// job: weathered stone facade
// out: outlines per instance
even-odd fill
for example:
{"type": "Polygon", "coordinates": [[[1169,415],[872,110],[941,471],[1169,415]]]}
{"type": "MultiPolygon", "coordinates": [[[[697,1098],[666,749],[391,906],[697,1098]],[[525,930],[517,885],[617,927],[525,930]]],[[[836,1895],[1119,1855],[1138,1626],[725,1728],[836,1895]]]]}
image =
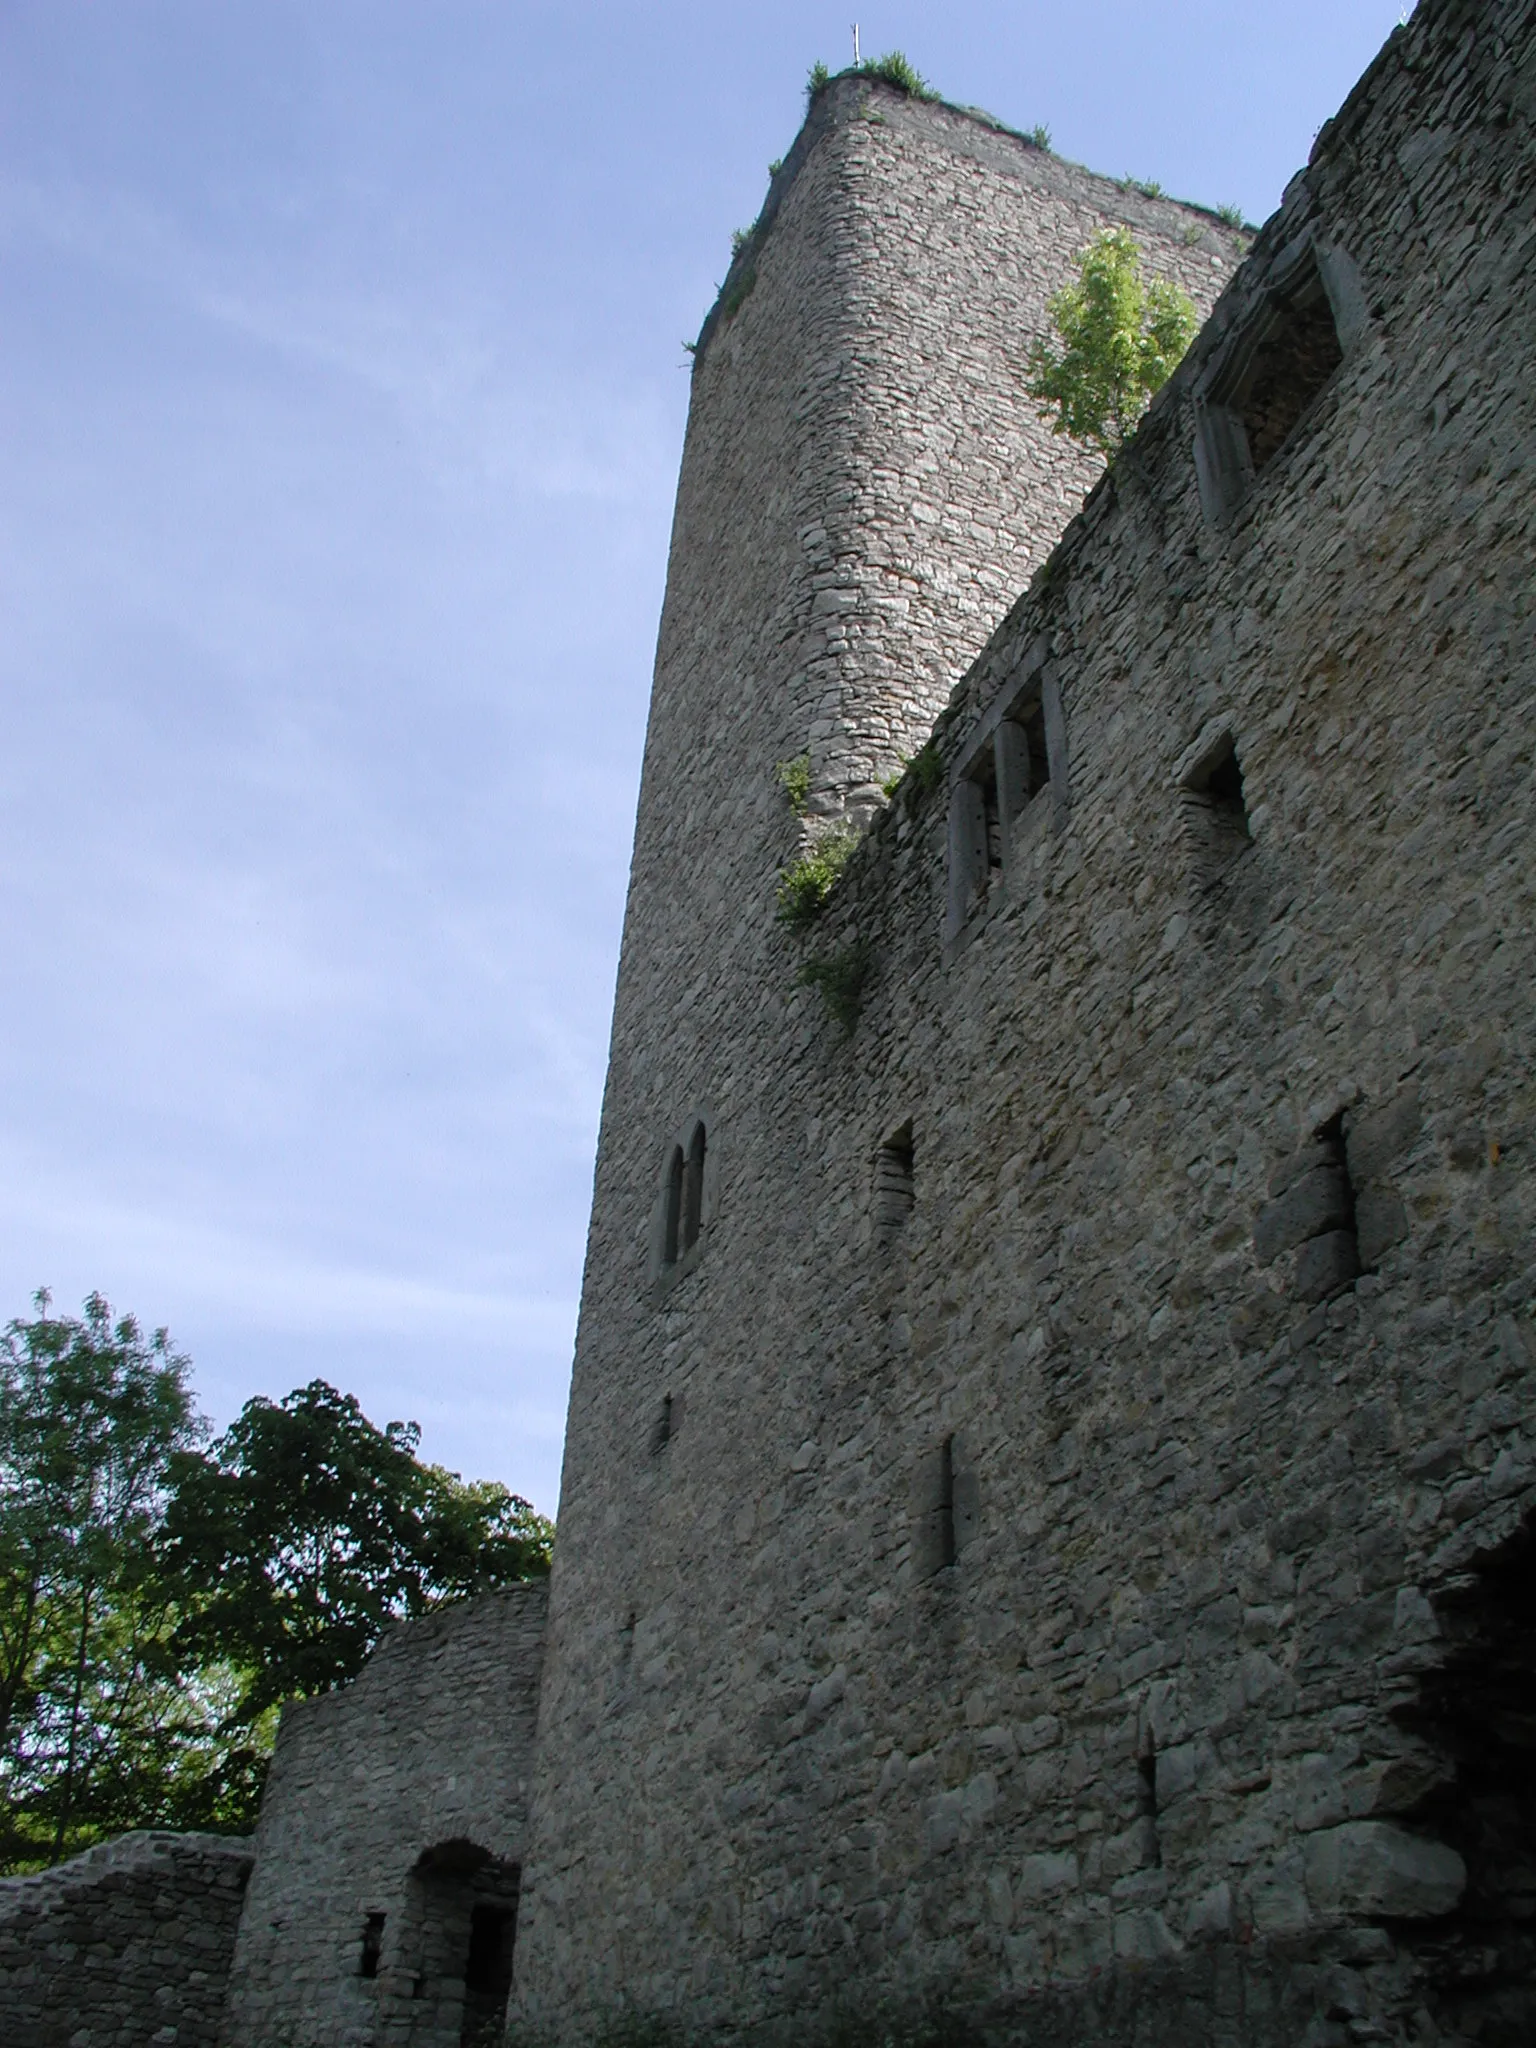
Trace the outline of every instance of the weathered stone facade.
{"type": "MultiPolygon", "coordinates": [[[[1068,256],[1132,198],[956,114],[849,81],[819,102],[698,363],[656,673],[576,1359],[517,1971],[520,2016],[535,2036],[580,2038],[593,2011],[628,2001],[696,2025],[806,2022],[839,1998],[943,1992],[1033,2040],[1231,2043],[1532,2039],[1532,1572],[1519,1544],[1533,1489],[1532,557],[1536,423],[1536,47],[1531,0],[1424,0],[1329,126],[1138,436],[1044,558],[1084,476],[1019,397],[1021,354],[1068,256]],[[816,818],[872,818],[850,869],[808,941],[774,923],[774,878],[802,841],[773,769],[808,748],[816,818]],[[849,1036],[797,976],[809,957],[864,985],[849,1036]],[[911,773],[884,807],[877,787],[942,704],[936,779],[911,773]],[[699,1186],[669,1196],[669,1161],[696,1148],[699,1186]],[[1001,591],[1034,580],[982,648],[1001,591]]],[[[1210,299],[1231,247],[1189,212],[1150,203],[1134,223],[1158,265],[1210,299]]]]}
{"type": "Polygon", "coordinates": [[[391,1631],[349,1688],[286,1708],[255,1840],[256,1866],[230,1981],[225,2039],[234,2048],[385,2048],[454,2048],[499,2038],[510,1978],[546,1605],[545,1588],[530,1584],[452,1607],[391,1631]]]}
{"type": "Polygon", "coordinates": [[[251,1862],[250,1843],[211,1836],[143,1832],[126,1835],[37,1876],[0,1880],[0,2043],[8,2048],[217,2048],[226,1980],[251,1862]]]}
{"type": "Polygon", "coordinates": [[[285,1717],[232,1978],[223,2048],[470,2048],[496,2034],[516,1929],[515,2020],[528,2042],[580,2041],[622,2007],[697,2030],[811,2039],[834,2010],[943,2001],[1005,2040],[1075,2048],[1327,2048],[1362,2041],[1524,2048],[1536,2035],[1536,1328],[1532,697],[1536,682],[1536,0],[1425,0],[1350,97],[1246,258],[1220,221],[1069,167],[981,118],[849,77],[820,94],[700,340],[653,699],[597,1171],[551,1605],[533,1588],[452,1610],[390,1637],[352,1689],[285,1717]],[[1125,223],[1211,317],[1107,477],[1047,432],[1022,392],[1024,353],[1074,255],[1100,226],[1125,223]],[[863,838],[809,933],[775,920],[777,876],[821,830],[846,823],[863,838]],[[787,806],[777,764],[810,756],[805,816],[787,806]]]}

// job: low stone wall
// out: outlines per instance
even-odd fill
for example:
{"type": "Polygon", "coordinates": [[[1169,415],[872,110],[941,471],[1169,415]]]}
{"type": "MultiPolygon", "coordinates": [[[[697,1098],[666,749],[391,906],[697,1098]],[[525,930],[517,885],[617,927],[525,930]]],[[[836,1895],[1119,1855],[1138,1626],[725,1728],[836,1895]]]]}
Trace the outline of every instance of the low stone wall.
{"type": "Polygon", "coordinates": [[[136,1831],[39,1875],[0,1881],[0,2043],[14,2048],[216,2048],[225,1988],[252,1857],[247,1841],[206,1835],[136,1831]]]}
{"type": "Polygon", "coordinates": [[[546,1605],[544,1585],[524,1585],[448,1607],[388,1633],[351,1686],[285,1708],[255,1840],[256,1867],[230,1981],[224,2048],[458,2048],[465,2033],[489,2039],[499,2034],[510,1975],[546,1605]]]}

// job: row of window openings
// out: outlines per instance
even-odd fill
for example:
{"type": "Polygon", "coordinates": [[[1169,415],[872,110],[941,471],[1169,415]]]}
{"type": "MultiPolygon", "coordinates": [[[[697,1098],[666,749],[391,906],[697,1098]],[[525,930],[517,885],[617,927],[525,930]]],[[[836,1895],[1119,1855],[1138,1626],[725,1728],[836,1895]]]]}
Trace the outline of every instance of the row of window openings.
{"type": "MultiPolygon", "coordinates": [[[[696,1123],[687,1149],[675,1146],[667,1170],[661,1264],[664,1272],[675,1268],[697,1244],[701,1229],[707,1134],[703,1122],[696,1123]]],[[[896,1237],[910,1214],[914,1203],[914,1158],[912,1125],[908,1121],[883,1144],[876,1158],[874,1213],[876,1236],[884,1242],[896,1237]]]]}
{"type": "MultiPolygon", "coordinates": [[[[1354,1191],[1346,1161],[1341,1113],[1317,1131],[1313,1140],[1319,1171],[1331,1176],[1332,1202],[1320,1216],[1316,1237],[1303,1245],[1298,1285],[1307,1300],[1344,1290],[1361,1272],[1356,1235],[1354,1191]]],[[[890,1241],[901,1231],[912,1211],[915,1199],[913,1126],[909,1121],[880,1148],[876,1164],[874,1219],[877,1237],[890,1241]]],[[[930,1511],[935,1518],[933,1551],[942,1565],[955,1562],[955,1521],[954,1438],[946,1437],[939,1452],[937,1496],[930,1511]]],[[[652,1453],[663,1452],[681,1430],[685,1399],[671,1393],[664,1395],[651,1434],[652,1453]]]]}
{"type": "MultiPolygon", "coordinates": [[[[913,1127],[909,1120],[880,1147],[876,1161],[873,1214],[876,1237],[881,1243],[891,1243],[900,1233],[913,1209],[915,1196],[913,1127]]],[[[653,1455],[663,1452],[681,1430],[685,1397],[669,1393],[663,1396],[651,1431],[650,1444],[653,1455]]]]}
{"type": "MultiPolygon", "coordinates": [[[[1320,1228],[1299,1250],[1297,1289],[1306,1300],[1326,1299],[1347,1289],[1361,1271],[1355,1224],[1355,1199],[1343,1142],[1341,1113],[1317,1131],[1314,1140],[1318,1174],[1328,1176],[1332,1198],[1314,1218],[1320,1228]]],[[[957,1563],[962,1518],[957,1481],[956,1440],[952,1434],[943,1437],[923,1483],[927,1498],[920,1505],[915,1564],[918,1577],[925,1579],[957,1563]]],[[[912,1127],[908,1123],[880,1151],[877,1168],[875,1211],[877,1227],[885,1233],[899,1232],[913,1205],[912,1127]]],[[[683,1396],[664,1395],[650,1441],[654,1454],[665,1450],[682,1426],[683,1396]]],[[[1148,1803],[1142,1811],[1155,1817],[1155,1757],[1149,1753],[1143,1762],[1148,1803]]],[[[970,1515],[974,1521],[975,1503],[972,1479],[970,1515]]]]}
{"type": "MultiPolygon", "coordinates": [[[[1014,819],[1050,778],[1027,727],[1005,716],[971,772],[956,786],[951,823],[951,930],[956,930],[986,899],[1008,865],[1014,819]]],[[[1197,881],[1208,884],[1218,879],[1252,840],[1241,765],[1234,742],[1227,736],[1187,775],[1179,793],[1183,820],[1197,881]]]]}
{"type": "MultiPolygon", "coordinates": [[[[1253,479],[1272,463],[1345,360],[1336,314],[1314,247],[1309,241],[1275,265],[1281,280],[1254,317],[1244,344],[1234,345],[1199,403],[1201,488],[1211,516],[1226,517],[1240,503],[1253,479]]],[[[1052,764],[1039,700],[1022,712],[1007,716],[954,793],[951,823],[951,932],[956,931],[1008,865],[1015,819],[1065,764],[1052,764]]],[[[1250,837],[1236,754],[1229,748],[1225,759],[1210,764],[1203,781],[1186,786],[1186,814],[1200,863],[1208,877],[1228,864],[1250,837]]]]}
{"type": "MultiPolygon", "coordinates": [[[[1231,737],[1224,737],[1187,776],[1180,792],[1186,832],[1190,839],[1197,878],[1208,884],[1218,879],[1252,840],[1240,761],[1231,737]]],[[[687,1149],[675,1146],[667,1168],[662,1270],[672,1269],[697,1245],[701,1225],[707,1134],[702,1120],[695,1125],[687,1149]]],[[[913,1125],[908,1121],[881,1145],[876,1158],[873,1215],[876,1240],[888,1244],[899,1235],[913,1209],[915,1197],[913,1125]]],[[[999,779],[994,773],[981,788],[987,807],[988,879],[1001,865],[1001,852],[994,858],[989,850],[1000,841],[996,828],[999,779]]],[[[1010,738],[997,751],[999,758],[1013,746],[1010,738]]],[[[1016,729],[1005,719],[998,734],[1016,729]]]]}

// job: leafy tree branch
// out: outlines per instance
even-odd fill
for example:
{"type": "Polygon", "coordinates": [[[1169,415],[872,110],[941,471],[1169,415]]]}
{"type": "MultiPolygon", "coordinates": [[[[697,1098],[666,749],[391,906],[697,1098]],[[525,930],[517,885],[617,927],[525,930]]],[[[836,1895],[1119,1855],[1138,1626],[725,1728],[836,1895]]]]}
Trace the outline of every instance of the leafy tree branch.
{"type": "Polygon", "coordinates": [[[1027,391],[1052,420],[1053,429],[1112,459],[1134,429],[1151,398],[1178,365],[1197,329],[1194,303],[1173,284],[1144,280],[1139,247],[1128,229],[1104,230],[1078,257],[1078,277],[1050,299],[1048,310],[1055,337],[1037,336],[1029,347],[1027,391]]]}

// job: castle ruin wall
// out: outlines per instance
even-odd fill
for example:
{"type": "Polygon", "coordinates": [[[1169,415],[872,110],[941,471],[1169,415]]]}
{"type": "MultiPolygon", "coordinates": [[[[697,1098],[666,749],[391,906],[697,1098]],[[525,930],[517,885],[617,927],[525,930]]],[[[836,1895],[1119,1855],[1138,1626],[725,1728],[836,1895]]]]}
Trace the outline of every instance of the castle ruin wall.
{"type": "Polygon", "coordinates": [[[0,1880],[0,2039],[7,2048],[217,2048],[225,1990],[242,1902],[252,1860],[249,1842],[216,1836],[143,1831],[127,1834],[38,1875],[0,1880]]]}
{"type": "MultiPolygon", "coordinates": [[[[698,2026],[801,2020],[845,1997],[961,1996],[1028,2039],[1271,2043],[1359,2038],[1528,2039],[1534,2013],[1524,1867],[1536,1786],[1515,1707],[1533,1663],[1509,1561],[1536,1504],[1532,780],[1536,70],[1530,0],[1425,0],[1332,123],[1141,431],[968,671],[938,727],[939,783],[906,777],[808,940],[774,923],[773,878],[798,841],[773,775],[806,709],[848,727],[842,760],[874,763],[877,722],[931,709],[932,676],[971,661],[984,555],[1036,548],[962,517],[914,578],[905,658],[891,595],[909,468],[882,477],[875,391],[846,406],[843,468],[810,474],[830,435],[797,433],[797,393],[842,374],[794,322],[850,318],[793,269],[822,246],[793,216],[879,183],[935,114],[920,107],[829,135],[777,212],[748,300],[700,361],[664,619],[578,1341],[518,1985],[525,2020],[555,2039],[624,2000],[698,2026]],[[795,547],[843,518],[856,564],[814,590],[810,620],[861,619],[854,712],[795,684],[811,634],[795,547]],[[708,1122],[710,1182],[696,1258],[658,1279],[653,1214],[667,1144],[696,1116],[708,1122]],[[1048,776],[994,832],[980,771],[994,722],[1039,704],[1048,776]],[[863,965],[862,1011],[848,1036],[799,978],[806,961],[863,965]]],[[[864,789],[848,766],[825,783],[845,801],[864,789]]]]}

